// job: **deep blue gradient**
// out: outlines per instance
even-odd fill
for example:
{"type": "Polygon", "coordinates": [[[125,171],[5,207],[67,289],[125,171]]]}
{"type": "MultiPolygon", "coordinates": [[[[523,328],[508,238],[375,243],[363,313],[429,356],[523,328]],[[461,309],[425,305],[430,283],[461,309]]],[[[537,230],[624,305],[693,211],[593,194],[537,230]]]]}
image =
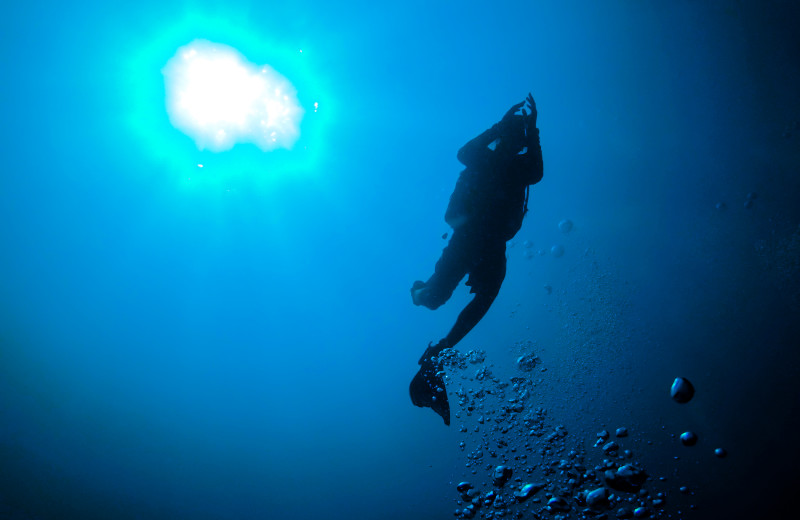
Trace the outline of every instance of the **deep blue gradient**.
{"type": "Polygon", "coordinates": [[[791,502],[790,486],[797,481],[800,277],[800,127],[800,50],[798,9],[789,1],[597,1],[211,2],[144,2],[17,2],[2,8],[0,42],[3,163],[0,220],[0,518],[29,519],[434,519],[451,518],[465,462],[457,420],[447,429],[432,412],[412,407],[407,388],[426,343],[442,338],[469,297],[463,287],[436,313],[411,305],[408,290],[414,280],[428,278],[445,242],[444,210],[459,171],[456,151],[531,91],[538,104],[545,174],[532,190],[528,217],[509,254],[507,281],[489,314],[458,348],[483,348],[498,374],[514,374],[513,343],[533,340],[547,370],[535,399],[578,440],[590,443],[596,430],[624,424],[643,442],[637,453],[650,472],[699,489],[687,518],[768,516],[791,502]],[[166,162],[155,160],[126,122],[130,102],[126,60],[192,11],[244,23],[270,41],[305,50],[336,114],[321,136],[327,151],[309,171],[269,179],[250,173],[190,184],[166,162]],[[668,398],[675,376],[688,377],[698,390],[694,401],[681,407],[668,398]],[[566,255],[524,257],[525,239],[538,250],[562,243],[566,255]],[[702,439],[690,452],[670,436],[692,428],[702,439]],[[567,217],[576,225],[566,236],[556,225],[567,217]],[[730,452],[722,461],[711,453],[719,445],[730,452]]]}

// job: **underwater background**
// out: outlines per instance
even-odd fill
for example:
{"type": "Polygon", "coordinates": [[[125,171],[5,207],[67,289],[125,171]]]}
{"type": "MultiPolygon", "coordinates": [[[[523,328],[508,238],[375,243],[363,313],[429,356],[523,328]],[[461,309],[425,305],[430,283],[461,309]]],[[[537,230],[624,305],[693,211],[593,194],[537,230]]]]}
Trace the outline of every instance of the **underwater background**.
{"type": "MultiPolygon", "coordinates": [[[[609,455],[596,446],[598,432],[626,427],[629,436],[615,439],[649,475],[649,515],[661,518],[761,518],[797,507],[800,343],[800,7],[795,1],[715,0],[348,2],[301,1],[64,2],[34,1],[4,4],[0,18],[2,181],[0,215],[0,519],[451,518],[466,505],[455,485],[466,479],[484,494],[492,489],[492,468],[504,462],[524,481],[549,482],[553,493],[562,489],[557,464],[600,466],[609,455]],[[444,336],[469,297],[464,286],[436,313],[410,304],[410,283],[429,276],[445,242],[444,212],[461,167],[454,157],[460,146],[490,126],[530,91],[537,101],[545,178],[532,189],[524,226],[508,249],[508,275],[492,310],[456,348],[485,354],[485,360],[447,373],[453,423],[447,428],[434,413],[411,406],[407,388],[425,345],[444,336]],[[269,64],[293,81],[305,113],[296,147],[265,153],[246,143],[220,154],[202,150],[168,123],[161,69],[178,48],[197,37],[233,46],[254,63],[269,64]],[[670,399],[670,384],[679,375],[693,382],[697,395],[684,405],[670,399]],[[475,414],[460,395],[476,395],[480,386],[490,391],[475,414]],[[520,370],[520,356],[537,357],[533,372],[520,370]],[[679,434],[696,432],[698,444],[683,447],[679,434]],[[506,413],[512,399],[521,410],[515,419],[506,413]]],[[[479,510],[477,516],[580,518],[582,507],[551,514],[542,501],[479,510]]]]}

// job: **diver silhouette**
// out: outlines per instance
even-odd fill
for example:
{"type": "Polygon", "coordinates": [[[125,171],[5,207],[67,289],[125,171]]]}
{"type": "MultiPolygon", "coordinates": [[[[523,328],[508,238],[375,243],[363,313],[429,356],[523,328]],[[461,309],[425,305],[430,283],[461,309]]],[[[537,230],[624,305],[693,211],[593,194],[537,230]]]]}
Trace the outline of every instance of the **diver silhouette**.
{"type": "Polygon", "coordinates": [[[458,179],[445,214],[445,220],[454,230],[436,265],[433,275],[425,282],[415,281],[411,289],[412,302],[416,305],[436,309],[448,300],[462,279],[468,275],[466,284],[475,296],[461,312],[449,333],[435,345],[429,344],[419,361],[421,367],[410,384],[410,393],[413,404],[419,407],[429,407],[443,418],[446,425],[450,425],[450,412],[439,356],[442,350],[453,347],[483,318],[498,294],[506,273],[506,243],[520,230],[527,207],[529,186],[539,182],[543,175],[542,155],[536,121],[538,113],[532,95],[528,94],[526,100],[512,106],[499,122],[463,146],[456,156],[465,167],[458,179]]]}

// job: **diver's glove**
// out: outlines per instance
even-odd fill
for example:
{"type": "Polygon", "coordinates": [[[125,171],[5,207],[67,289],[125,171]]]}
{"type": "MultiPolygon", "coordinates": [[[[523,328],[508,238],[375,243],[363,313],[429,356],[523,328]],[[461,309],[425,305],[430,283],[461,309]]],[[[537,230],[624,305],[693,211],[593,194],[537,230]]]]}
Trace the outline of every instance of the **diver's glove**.
{"type": "Polygon", "coordinates": [[[528,106],[522,109],[522,114],[526,121],[526,128],[530,130],[535,129],[538,117],[538,113],[534,99],[531,93],[528,93],[525,102],[528,106]]]}
{"type": "Polygon", "coordinates": [[[516,114],[519,110],[525,104],[527,100],[516,104],[511,107],[506,113],[501,120],[501,124],[509,122],[516,114]]]}
{"type": "Polygon", "coordinates": [[[510,108],[499,122],[492,127],[496,137],[502,138],[504,136],[525,135],[525,131],[528,120],[527,113],[523,110],[521,114],[516,113],[526,104],[527,100],[515,104],[510,108]]]}

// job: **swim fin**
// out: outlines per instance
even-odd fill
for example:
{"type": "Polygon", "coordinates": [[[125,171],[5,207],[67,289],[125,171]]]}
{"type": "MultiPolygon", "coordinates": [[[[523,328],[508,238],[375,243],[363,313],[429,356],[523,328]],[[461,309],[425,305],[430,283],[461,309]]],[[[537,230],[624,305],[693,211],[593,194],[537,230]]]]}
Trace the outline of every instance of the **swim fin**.
{"type": "Polygon", "coordinates": [[[433,361],[435,348],[430,345],[418,363],[422,366],[412,380],[409,389],[412,402],[417,407],[429,407],[444,420],[445,425],[450,425],[450,409],[445,385],[439,370],[440,363],[433,361]]]}

